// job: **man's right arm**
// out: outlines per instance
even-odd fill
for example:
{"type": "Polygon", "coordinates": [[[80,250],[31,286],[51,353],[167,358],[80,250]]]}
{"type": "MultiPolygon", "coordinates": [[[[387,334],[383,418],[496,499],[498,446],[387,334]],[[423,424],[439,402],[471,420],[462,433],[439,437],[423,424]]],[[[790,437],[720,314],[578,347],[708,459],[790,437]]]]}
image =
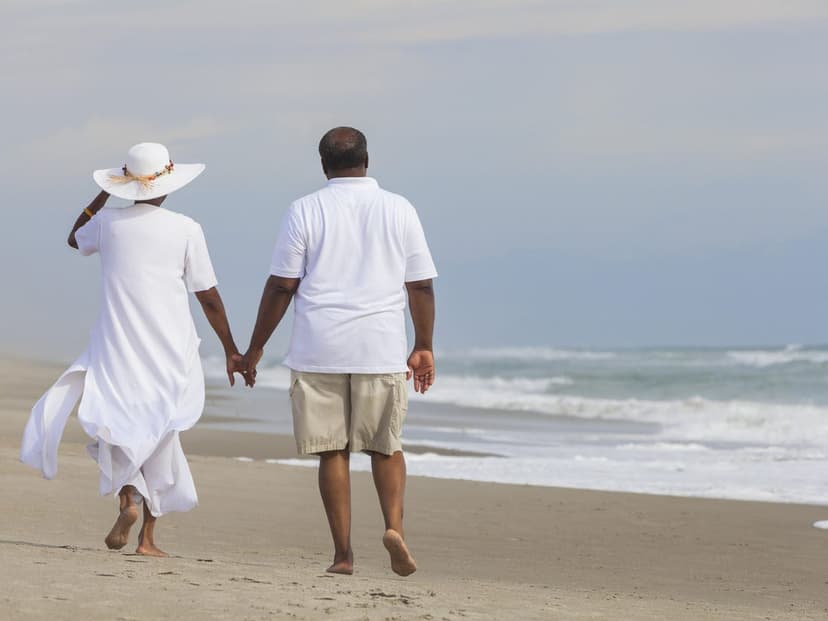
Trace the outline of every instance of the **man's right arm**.
{"type": "Polygon", "coordinates": [[[288,278],[271,275],[266,282],[260,303],[257,319],[248,350],[244,356],[241,365],[247,372],[249,376],[255,383],[256,367],[263,354],[264,347],[283,317],[299,285],[300,278],[288,278]]]}
{"type": "Polygon", "coordinates": [[[407,379],[414,378],[414,390],[424,394],[434,382],[435,376],[433,350],[432,342],[435,314],[435,298],[432,279],[404,283],[408,291],[409,306],[415,333],[415,341],[413,350],[408,359],[408,368],[407,379]]]}

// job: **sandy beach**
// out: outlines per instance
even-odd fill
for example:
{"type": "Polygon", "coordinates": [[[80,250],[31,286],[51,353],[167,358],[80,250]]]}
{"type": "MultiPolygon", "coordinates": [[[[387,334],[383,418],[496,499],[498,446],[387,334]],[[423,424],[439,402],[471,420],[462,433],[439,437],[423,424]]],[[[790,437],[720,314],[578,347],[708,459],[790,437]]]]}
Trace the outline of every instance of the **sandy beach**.
{"type": "Polygon", "coordinates": [[[165,560],[133,556],[134,541],[121,552],[109,552],[102,543],[115,515],[116,501],[98,496],[96,466],[84,453],[85,436],[72,418],[61,449],[58,479],[49,482],[17,461],[20,436],[31,405],[63,367],[8,359],[0,362],[0,473],[4,492],[0,501],[0,577],[3,617],[13,619],[198,619],[679,619],[820,619],[828,617],[827,532],[811,527],[814,521],[828,518],[828,507],[667,497],[410,477],[407,498],[407,538],[420,568],[406,580],[391,573],[381,541],[382,525],[370,474],[354,474],[354,534],[356,574],[346,578],[323,573],[331,553],[328,529],[317,493],[314,469],[266,463],[265,459],[295,457],[291,437],[196,428],[182,436],[200,495],[200,506],[191,513],[166,516],[159,522],[158,544],[173,556],[165,560]],[[239,454],[255,459],[251,462],[237,461],[239,454]]]}

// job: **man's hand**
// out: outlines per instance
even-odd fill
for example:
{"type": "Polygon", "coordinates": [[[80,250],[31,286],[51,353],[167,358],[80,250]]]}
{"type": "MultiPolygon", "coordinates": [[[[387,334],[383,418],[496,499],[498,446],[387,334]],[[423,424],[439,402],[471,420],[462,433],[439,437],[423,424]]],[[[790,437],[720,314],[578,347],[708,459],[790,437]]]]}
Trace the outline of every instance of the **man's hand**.
{"type": "Polygon", "coordinates": [[[433,385],[435,377],[433,352],[425,349],[419,350],[415,349],[408,358],[407,365],[409,370],[406,374],[406,380],[414,378],[414,390],[423,394],[433,385]]]}
{"type": "Polygon", "coordinates": [[[235,353],[227,354],[226,359],[226,368],[230,386],[235,386],[235,379],[234,374],[237,373],[241,374],[245,381],[245,385],[252,386],[249,382],[248,377],[245,373],[241,365],[243,358],[238,352],[235,353]]]}
{"type": "Polygon", "coordinates": [[[255,380],[257,372],[256,368],[263,355],[263,348],[250,348],[241,359],[239,365],[247,386],[252,387],[255,385],[255,380]]]}

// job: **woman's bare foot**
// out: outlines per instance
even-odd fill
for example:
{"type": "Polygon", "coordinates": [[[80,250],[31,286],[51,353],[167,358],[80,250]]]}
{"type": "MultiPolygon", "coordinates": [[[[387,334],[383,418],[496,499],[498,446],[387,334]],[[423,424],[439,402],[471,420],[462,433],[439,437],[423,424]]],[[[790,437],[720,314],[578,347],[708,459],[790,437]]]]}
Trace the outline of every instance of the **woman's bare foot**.
{"type": "Polygon", "coordinates": [[[154,544],[139,541],[139,545],[136,549],[136,554],[157,557],[168,557],[169,555],[165,552],[156,547],[154,544]]]}
{"type": "Polygon", "coordinates": [[[390,556],[392,570],[397,574],[401,576],[408,576],[416,571],[416,564],[407,547],[401,535],[396,530],[388,529],[384,535],[382,541],[390,556]]]}
{"type": "Polygon", "coordinates": [[[154,528],[157,518],[151,514],[147,501],[144,501],[144,519],[139,536],[139,544],[136,550],[136,554],[157,557],[166,557],[169,555],[156,547],[154,543],[154,528]]]}
{"type": "Polygon", "coordinates": [[[131,527],[138,520],[138,511],[134,504],[120,509],[119,515],[114,524],[110,532],[105,539],[105,543],[109,549],[118,550],[124,547],[127,543],[131,527]]]}
{"type": "Polygon", "coordinates": [[[353,553],[349,550],[344,559],[338,559],[335,555],[334,562],[326,571],[330,573],[349,575],[353,575],[353,553]]]}

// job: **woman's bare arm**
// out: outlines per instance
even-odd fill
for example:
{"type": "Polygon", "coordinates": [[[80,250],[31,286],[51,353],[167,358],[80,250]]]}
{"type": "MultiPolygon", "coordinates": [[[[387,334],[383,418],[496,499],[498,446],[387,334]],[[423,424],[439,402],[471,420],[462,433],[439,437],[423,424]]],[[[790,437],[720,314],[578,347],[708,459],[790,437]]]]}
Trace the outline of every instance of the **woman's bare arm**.
{"type": "Polygon", "coordinates": [[[234,372],[241,372],[246,382],[252,386],[246,374],[242,373],[240,365],[241,358],[233,338],[223,302],[216,286],[206,290],[194,293],[201,306],[208,321],[218,337],[224,349],[226,360],[227,373],[231,386],[234,385],[234,372]]]}
{"type": "Polygon", "coordinates": [[[68,245],[77,250],[78,246],[75,236],[76,232],[92,218],[87,214],[87,210],[94,215],[103,208],[109,196],[107,192],[102,190],[89,204],[76,220],[67,240],[68,245]]]}

